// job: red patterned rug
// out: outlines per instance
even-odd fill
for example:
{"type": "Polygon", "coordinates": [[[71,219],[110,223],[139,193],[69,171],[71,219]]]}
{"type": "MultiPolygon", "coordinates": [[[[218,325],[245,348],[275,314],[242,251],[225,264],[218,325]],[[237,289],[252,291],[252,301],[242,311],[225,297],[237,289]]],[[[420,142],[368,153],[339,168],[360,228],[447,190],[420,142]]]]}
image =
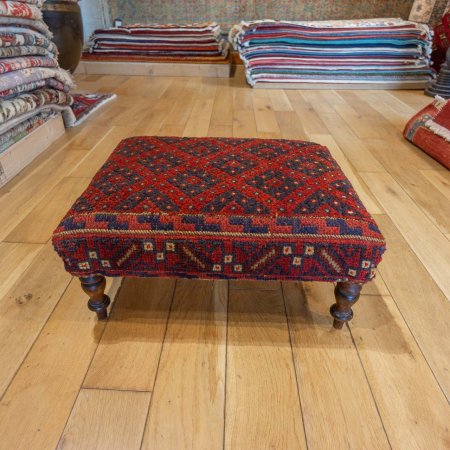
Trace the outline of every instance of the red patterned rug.
{"type": "Polygon", "coordinates": [[[86,120],[89,116],[95,112],[104,105],[110,101],[116,98],[116,94],[72,94],[74,101],[71,107],[74,114],[76,121],[70,126],[74,127],[80,124],[86,120]]]}
{"type": "Polygon", "coordinates": [[[416,114],[407,124],[404,131],[404,137],[450,170],[450,101],[437,97],[434,101],[416,114]]]}

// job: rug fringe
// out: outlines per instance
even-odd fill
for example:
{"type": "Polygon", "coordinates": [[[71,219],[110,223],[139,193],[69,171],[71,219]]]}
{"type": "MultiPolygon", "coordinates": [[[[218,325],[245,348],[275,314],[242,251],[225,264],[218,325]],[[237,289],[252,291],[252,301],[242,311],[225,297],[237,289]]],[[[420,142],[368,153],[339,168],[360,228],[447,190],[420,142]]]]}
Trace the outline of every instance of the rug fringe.
{"type": "Polygon", "coordinates": [[[447,141],[450,142],[450,130],[441,125],[438,124],[432,120],[428,120],[425,124],[427,128],[428,128],[435,134],[443,138],[447,141]]]}

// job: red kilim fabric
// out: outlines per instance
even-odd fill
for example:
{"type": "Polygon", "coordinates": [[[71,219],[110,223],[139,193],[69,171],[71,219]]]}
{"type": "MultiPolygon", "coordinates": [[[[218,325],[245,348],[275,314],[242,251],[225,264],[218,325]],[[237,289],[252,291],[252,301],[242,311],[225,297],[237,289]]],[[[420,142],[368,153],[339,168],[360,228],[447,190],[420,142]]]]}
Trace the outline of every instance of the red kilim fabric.
{"type": "Polygon", "coordinates": [[[407,124],[404,131],[404,137],[433,158],[450,170],[450,102],[437,99],[416,114],[407,124]]]}
{"type": "Polygon", "coordinates": [[[77,276],[100,274],[107,276],[167,276],[197,278],[340,281],[365,282],[371,279],[385,249],[385,242],[376,224],[365,209],[349,182],[327,149],[317,144],[302,141],[212,138],[134,137],[122,141],[60,224],[53,236],[54,247],[64,261],[67,271],[77,276]]]}

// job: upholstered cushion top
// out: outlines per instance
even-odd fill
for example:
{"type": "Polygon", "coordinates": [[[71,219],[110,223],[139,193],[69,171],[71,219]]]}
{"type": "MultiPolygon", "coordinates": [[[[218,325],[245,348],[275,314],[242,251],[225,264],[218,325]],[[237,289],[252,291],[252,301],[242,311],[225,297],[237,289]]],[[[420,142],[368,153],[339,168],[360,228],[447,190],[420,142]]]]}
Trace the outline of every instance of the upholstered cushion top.
{"type": "Polygon", "coordinates": [[[53,236],[55,249],[63,259],[67,270],[74,275],[102,274],[106,276],[173,276],[203,278],[241,278],[256,279],[341,281],[364,282],[371,279],[385,249],[385,242],[376,224],[365,209],[348,180],[326,148],[317,144],[300,141],[214,138],[134,137],[122,141],[59,225],[53,236]]]}

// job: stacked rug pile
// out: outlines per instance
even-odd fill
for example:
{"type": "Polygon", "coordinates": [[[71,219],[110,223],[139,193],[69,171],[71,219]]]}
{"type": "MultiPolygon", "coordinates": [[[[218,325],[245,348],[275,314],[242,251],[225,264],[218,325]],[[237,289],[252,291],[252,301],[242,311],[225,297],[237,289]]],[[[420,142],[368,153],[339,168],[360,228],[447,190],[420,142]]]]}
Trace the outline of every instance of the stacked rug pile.
{"type": "Polygon", "coordinates": [[[228,56],[229,45],[222,37],[220,26],[215,23],[180,25],[136,25],[96,30],[91,37],[89,44],[89,50],[83,54],[83,59],[87,60],[114,61],[184,62],[206,63],[225,62],[228,56]]]}
{"type": "Polygon", "coordinates": [[[450,13],[446,13],[442,18],[441,22],[435,26],[434,31],[433,47],[433,51],[431,56],[435,70],[439,71],[441,66],[445,63],[446,57],[446,53],[450,45],[450,13]]]}
{"type": "Polygon", "coordinates": [[[0,1],[0,154],[13,144],[33,131],[61,111],[69,127],[75,119],[70,106],[73,100],[68,90],[74,85],[69,74],[59,68],[57,60],[57,48],[53,42],[51,33],[41,18],[41,8],[44,0],[22,0],[18,1],[0,1]]]}
{"type": "Polygon", "coordinates": [[[246,74],[249,84],[253,86],[259,83],[342,83],[379,85],[393,88],[422,87],[434,77],[434,71],[430,68],[431,36],[429,28],[425,25],[398,19],[374,19],[366,20],[313,22],[294,22],[265,20],[252,22],[242,22],[230,31],[230,40],[238,51],[246,67],[246,74]]]}
{"type": "Polygon", "coordinates": [[[426,153],[438,161],[450,170],[450,101],[437,97],[432,103],[416,114],[407,124],[404,131],[404,137],[414,144],[426,153]]]}

